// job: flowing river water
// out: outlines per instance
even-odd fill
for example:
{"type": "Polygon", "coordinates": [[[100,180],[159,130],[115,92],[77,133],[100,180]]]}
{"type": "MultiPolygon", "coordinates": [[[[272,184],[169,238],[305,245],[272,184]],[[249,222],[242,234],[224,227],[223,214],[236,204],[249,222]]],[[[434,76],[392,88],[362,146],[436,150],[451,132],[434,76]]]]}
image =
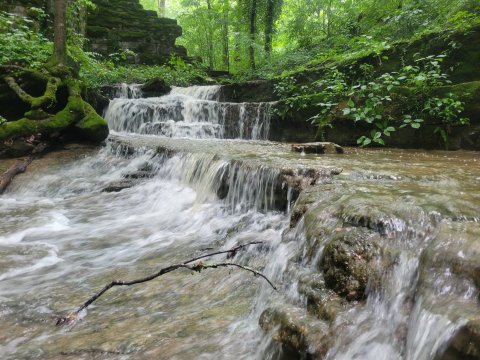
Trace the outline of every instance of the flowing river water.
{"type": "MultiPolygon", "coordinates": [[[[165,97],[142,99],[136,88],[125,87],[111,103],[105,114],[113,133],[105,147],[71,146],[33,162],[27,173],[18,176],[0,200],[0,359],[294,359],[299,358],[436,360],[480,358],[469,346],[471,357],[461,357],[461,345],[448,349],[458,333],[479,322],[480,198],[480,161],[476,152],[429,152],[385,149],[373,150],[348,149],[344,155],[307,155],[290,152],[289,145],[268,142],[269,104],[240,104],[217,102],[218,87],[177,88],[165,97]],[[305,283],[322,276],[321,258],[326,244],[337,231],[354,232],[361,228],[376,234],[381,251],[381,273],[362,299],[341,301],[341,311],[328,321],[310,312],[311,298],[302,288],[305,283]],[[112,279],[130,279],[150,274],[160,268],[218,249],[228,249],[254,240],[263,242],[235,255],[232,261],[260,270],[280,289],[277,293],[264,280],[241,270],[215,269],[193,274],[186,270],[178,270],[147,283],[126,288],[114,288],[84,312],[75,327],[55,328],[55,317],[77,307],[112,279]],[[266,309],[275,309],[293,318],[291,327],[280,321],[261,327],[258,322],[266,309]],[[315,183],[299,195],[291,175],[303,178],[316,174],[315,183]],[[296,332],[300,333],[300,355],[288,349],[296,332]],[[314,348],[327,343],[319,352],[314,348]]],[[[2,161],[0,172],[10,163],[2,161]]]]}

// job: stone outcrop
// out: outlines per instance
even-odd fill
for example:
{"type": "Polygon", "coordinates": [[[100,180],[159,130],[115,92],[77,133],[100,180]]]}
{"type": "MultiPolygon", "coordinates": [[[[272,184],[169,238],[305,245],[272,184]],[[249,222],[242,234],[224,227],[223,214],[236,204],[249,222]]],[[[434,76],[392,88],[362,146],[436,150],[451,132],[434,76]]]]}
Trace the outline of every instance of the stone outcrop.
{"type": "Polygon", "coordinates": [[[182,57],[186,57],[186,49],[175,45],[176,38],[182,35],[182,30],[176,20],[165,18],[158,18],[156,12],[144,10],[138,0],[94,0],[96,8],[90,11],[87,17],[87,36],[90,41],[90,49],[105,56],[121,51],[130,50],[136,54],[133,59],[135,63],[152,64],[161,64],[167,62],[172,54],[182,57]]]}
{"type": "MultiPolygon", "coordinates": [[[[187,52],[184,47],[175,45],[176,39],[182,35],[182,29],[175,19],[159,18],[156,12],[143,9],[139,0],[93,0],[96,9],[90,10],[86,17],[86,28],[85,24],[85,15],[79,14],[78,22],[79,32],[86,30],[86,36],[89,40],[88,44],[89,50],[107,56],[111,54],[129,50],[135,53],[126,61],[144,64],[165,64],[173,54],[186,59],[187,52]]],[[[42,9],[48,14],[53,14],[53,0],[3,0],[0,5],[0,9],[23,16],[28,16],[36,19],[34,8],[42,9]]],[[[42,20],[41,28],[48,28],[51,24],[50,20],[42,20]]]]}

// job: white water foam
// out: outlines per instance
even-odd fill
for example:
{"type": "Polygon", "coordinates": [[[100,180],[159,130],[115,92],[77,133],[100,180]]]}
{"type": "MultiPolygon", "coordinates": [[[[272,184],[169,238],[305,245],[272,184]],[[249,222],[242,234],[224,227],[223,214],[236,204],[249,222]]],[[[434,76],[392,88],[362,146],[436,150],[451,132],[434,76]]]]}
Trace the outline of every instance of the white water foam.
{"type": "Polygon", "coordinates": [[[161,97],[132,99],[124,97],[112,100],[105,112],[104,117],[108,121],[110,129],[117,132],[148,134],[170,137],[203,138],[226,138],[251,139],[256,140],[267,139],[270,125],[271,103],[231,103],[214,101],[218,96],[220,86],[207,86],[205,87],[174,88],[170,94],[161,97]]]}

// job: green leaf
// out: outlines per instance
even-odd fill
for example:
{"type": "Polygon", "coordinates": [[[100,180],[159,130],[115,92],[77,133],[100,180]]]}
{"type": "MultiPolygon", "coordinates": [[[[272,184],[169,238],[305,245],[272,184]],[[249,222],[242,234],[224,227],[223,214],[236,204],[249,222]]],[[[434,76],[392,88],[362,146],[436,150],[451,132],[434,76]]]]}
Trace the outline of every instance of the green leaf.
{"type": "Polygon", "coordinates": [[[362,143],[363,146],[367,146],[368,145],[372,142],[370,138],[365,138],[362,143]]]}
{"type": "Polygon", "coordinates": [[[421,124],[419,123],[414,123],[416,122],[412,123],[411,122],[411,127],[415,129],[419,129],[421,126],[421,124]]]}
{"type": "Polygon", "coordinates": [[[363,143],[366,138],[366,136],[361,136],[361,137],[357,139],[357,144],[363,144],[363,143]]]}
{"type": "Polygon", "coordinates": [[[350,107],[354,107],[355,105],[355,103],[351,100],[353,99],[349,99],[348,103],[347,101],[347,106],[350,107]]]}

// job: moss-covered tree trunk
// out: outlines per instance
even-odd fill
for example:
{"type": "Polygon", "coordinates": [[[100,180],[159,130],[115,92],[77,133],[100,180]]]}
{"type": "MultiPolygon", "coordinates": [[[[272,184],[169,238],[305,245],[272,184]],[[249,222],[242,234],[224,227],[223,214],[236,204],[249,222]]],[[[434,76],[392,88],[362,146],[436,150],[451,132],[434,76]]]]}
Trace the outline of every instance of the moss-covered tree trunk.
{"type": "Polygon", "coordinates": [[[66,16],[66,0],[55,0],[54,27],[54,54],[56,62],[61,65],[66,65],[67,59],[67,39],[66,16]]]}
{"type": "Polygon", "coordinates": [[[18,144],[24,144],[23,148],[25,153],[34,148],[40,142],[51,142],[71,138],[96,142],[104,140],[108,135],[108,127],[104,119],[100,117],[88,103],[84,101],[81,95],[81,86],[79,80],[75,78],[74,73],[66,64],[74,62],[67,57],[66,34],[66,0],[55,0],[54,41],[54,53],[42,70],[34,70],[14,65],[6,65],[0,66],[0,77],[8,86],[29,108],[21,119],[6,122],[0,125],[0,156],[12,154],[9,149],[18,148],[18,144]],[[22,89],[22,83],[26,80],[32,81],[45,87],[44,93],[40,96],[33,96],[22,89]],[[60,104],[57,98],[60,93],[65,93],[67,99],[60,104]]]}

